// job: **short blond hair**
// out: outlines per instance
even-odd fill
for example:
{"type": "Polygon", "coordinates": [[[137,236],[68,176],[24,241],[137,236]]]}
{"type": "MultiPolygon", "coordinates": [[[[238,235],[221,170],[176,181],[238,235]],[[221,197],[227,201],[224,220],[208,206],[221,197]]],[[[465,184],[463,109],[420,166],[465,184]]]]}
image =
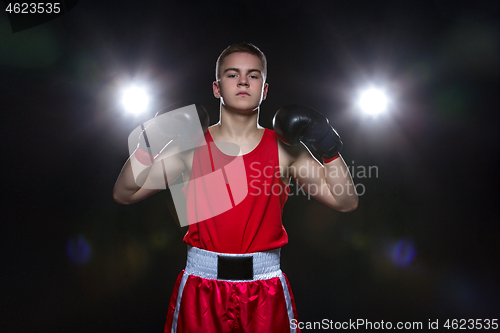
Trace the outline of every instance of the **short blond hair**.
{"type": "Polygon", "coordinates": [[[220,75],[221,66],[226,57],[234,53],[248,53],[254,55],[258,57],[262,64],[263,70],[263,74],[264,78],[267,78],[267,61],[266,57],[262,51],[256,46],[250,43],[238,43],[229,46],[221,53],[217,60],[216,65],[216,81],[219,81],[220,75]]]}

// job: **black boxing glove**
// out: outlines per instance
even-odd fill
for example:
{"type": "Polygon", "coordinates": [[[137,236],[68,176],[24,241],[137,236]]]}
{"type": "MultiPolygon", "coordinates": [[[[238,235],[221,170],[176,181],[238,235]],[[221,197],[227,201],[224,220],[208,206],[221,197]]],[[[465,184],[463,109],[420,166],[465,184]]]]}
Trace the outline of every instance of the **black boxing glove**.
{"type": "Polygon", "coordinates": [[[154,159],[170,141],[175,140],[183,142],[185,147],[195,148],[209,127],[209,117],[204,107],[200,104],[195,104],[177,103],[157,112],[154,118],[142,124],[133,131],[129,137],[129,149],[143,165],[151,165],[154,159]]]}
{"type": "Polygon", "coordinates": [[[279,139],[286,144],[293,146],[297,145],[301,141],[320,155],[325,163],[332,161],[339,156],[338,154],[343,144],[338,134],[329,123],[328,119],[323,115],[314,109],[296,104],[288,105],[278,110],[275,115],[273,121],[273,127],[279,139]]]}
{"type": "Polygon", "coordinates": [[[176,103],[156,113],[155,117],[154,126],[165,139],[188,141],[192,141],[199,140],[209,127],[209,117],[207,111],[202,105],[197,103],[188,105],[185,103],[176,103]]]}

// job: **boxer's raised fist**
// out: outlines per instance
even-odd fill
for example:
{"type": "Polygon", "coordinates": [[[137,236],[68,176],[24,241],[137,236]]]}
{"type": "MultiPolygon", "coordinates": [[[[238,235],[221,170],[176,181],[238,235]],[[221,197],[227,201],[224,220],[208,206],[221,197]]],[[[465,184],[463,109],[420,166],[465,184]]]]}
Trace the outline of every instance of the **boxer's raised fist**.
{"type": "Polygon", "coordinates": [[[192,104],[188,105],[175,104],[158,112],[155,117],[145,122],[136,128],[129,136],[129,150],[130,154],[134,153],[139,161],[145,165],[149,165],[153,163],[153,159],[163,150],[163,148],[173,140],[182,141],[185,145],[186,149],[196,147],[208,128],[209,122],[209,117],[204,107],[199,104],[192,104]]]}
{"type": "Polygon", "coordinates": [[[177,103],[156,113],[153,124],[154,128],[165,138],[174,140],[189,141],[197,140],[201,138],[208,128],[209,124],[209,117],[207,112],[201,104],[193,104],[187,105],[184,103],[177,103]]]}
{"type": "Polygon", "coordinates": [[[324,159],[330,159],[337,155],[342,147],[342,141],[336,131],[330,126],[327,118],[317,111],[311,108],[296,104],[288,105],[278,110],[273,119],[273,126],[276,133],[280,140],[285,143],[292,146],[297,145],[301,141],[309,147],[313,149],[324,159]]]}

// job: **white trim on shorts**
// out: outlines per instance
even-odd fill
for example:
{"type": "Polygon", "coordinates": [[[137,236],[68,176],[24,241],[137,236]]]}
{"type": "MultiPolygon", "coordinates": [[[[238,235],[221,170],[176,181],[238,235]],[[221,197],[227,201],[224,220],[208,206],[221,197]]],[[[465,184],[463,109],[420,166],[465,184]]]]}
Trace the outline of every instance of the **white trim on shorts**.
{"type": "Polygon", "coordinates": [[[259,280],[266,280],[272,278],[281,276],[282,272],[280,268],[280,248],[267,251],[244,254],[235,254],[221,253],[203,250],[192,246],[188,246],[187,264],[185,270],[186,274],[197,276],[206,279],[210,279],[233,282],[247,282],[259,280]],[[226,280],[217,278],[218,256],[231,257],[253,257],[253,279],[249,280],[226,280]]]}
{"type": "MultiPolygon", "coordinates": [[[[295,319],[290,295],[285,277],[280,268],[280,248],[267,251],[244,254],[233,254],[213,252],[204,250],[194,247],[188,245],[187,264],[178,291],[175,310],[173,318],[171,333],[177,333],[177,324],[182,295],[187,279],[191,275],[207,279],[232,282],[250,282],[258,280],[264,280],[279,277],[284,293],[289,321],[290,323],[295,319]],[[253,280],[227,280],[217,279],[217,264],[218,256],[239,257],[253,257],[253,280]]],[[[296,333],[295,329],[290,328],[290,333],[296,333]]]]}

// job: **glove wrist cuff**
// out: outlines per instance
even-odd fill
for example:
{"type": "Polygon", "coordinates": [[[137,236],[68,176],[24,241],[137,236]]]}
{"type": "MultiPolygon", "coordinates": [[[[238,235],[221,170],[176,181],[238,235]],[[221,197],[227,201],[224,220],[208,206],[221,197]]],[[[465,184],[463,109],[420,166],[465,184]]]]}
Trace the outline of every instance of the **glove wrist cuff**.
{"type": "Polygon", "coordinates": [[[144,165],[147,166],[151,165],[153,163],[154,157],[148,153],[144,151],[140,146],[134,153],[134,155],[139,162],[144,165]]]}
{"type": "Polygon", "coordinates": [[[337,154],[330,158],[326,158],[322,157],[322,159],[325,164],[333,161],[340,157],[340,155],[338,152],[337,154]]]}

